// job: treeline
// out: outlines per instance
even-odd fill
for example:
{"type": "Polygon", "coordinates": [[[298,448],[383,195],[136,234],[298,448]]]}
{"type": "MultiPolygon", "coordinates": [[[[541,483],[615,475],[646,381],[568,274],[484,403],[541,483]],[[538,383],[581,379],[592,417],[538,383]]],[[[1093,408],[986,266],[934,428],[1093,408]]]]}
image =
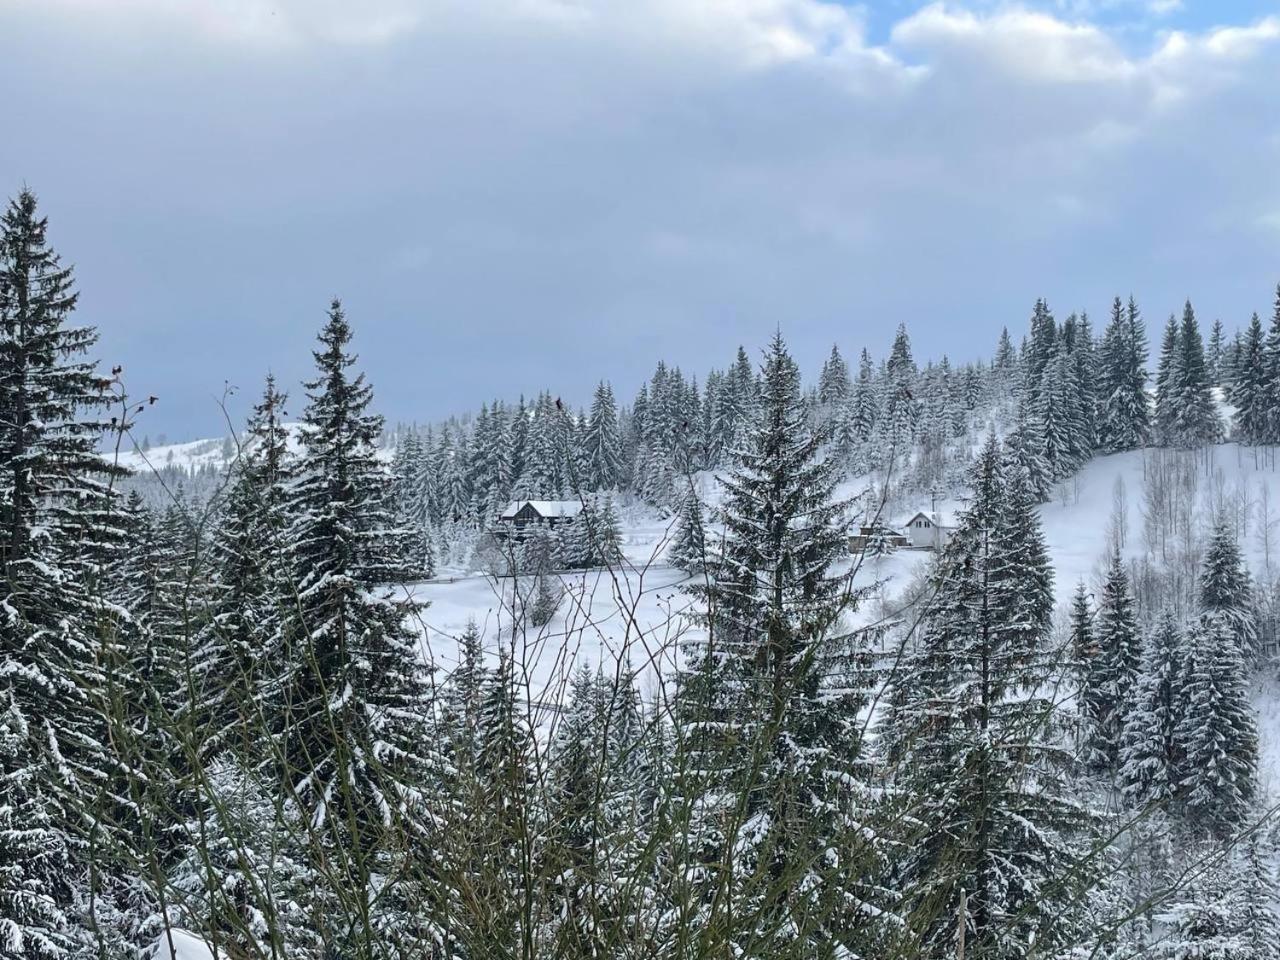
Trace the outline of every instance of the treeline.
{"type": "MultiPolygon", "coordinates": [[[[1057,321],[1045,301],[1037,301],[1020,347],[1004,330],[991,360],[954,366],[947,358],[918,367],[906,328],[899,328],[888,356],[877,363],[864,347],[853,371],[836,346],[807,395],[811,423],[829,436],[828,452],[850,476],[871,475],[887,495],[900,497],[963,484],[979,439],[993,425],[1007,436],[1041,501],[1092,456],[1152,446],[1193,450],[1228,436],[1212,392],[1217,386],[1237,409],[1230,434],[1248,444],[1272,443],[1280,422],[1270,411],[1280,406],[1280,306],[1265,338],[1257,318],[1230,342],[1217,321],[1207,350],[1190,302],[1180,318],[1168,318],[1151,383],[1146,324],[1133,297],[1116,300],[1100,337],[1085,313],[1057,321]]],[[[674,513],[682,507],[689,474],[729,467],[759,404],[760,383],[745,350],[740,347],[733,363],[699,381],[662,362],[629,405],[619,405],[611,384],[600,382],[589,409],[573,412],[548,391],[529,403],[486,403],[475,417],[423,428],[398,427],[395,438],[404,514],[418,517],[443,552],[471,531],[485,530],[510,500],[576,498],[581,491],[618,491],[674,513]]]]}

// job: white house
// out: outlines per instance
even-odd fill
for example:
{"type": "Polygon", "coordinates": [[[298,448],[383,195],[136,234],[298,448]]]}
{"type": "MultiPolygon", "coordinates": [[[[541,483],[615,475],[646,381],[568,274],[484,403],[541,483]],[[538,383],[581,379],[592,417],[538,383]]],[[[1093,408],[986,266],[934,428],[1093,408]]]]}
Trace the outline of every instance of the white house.
{"type": "Polygon", "coordinates": [[[906,537],[912,549],[928,549],[937,551],[946,546],[955,530],[955,526],[942,514],[936,512],[931,514],[922,511],[916,513],[899,526],[906,537]]]}

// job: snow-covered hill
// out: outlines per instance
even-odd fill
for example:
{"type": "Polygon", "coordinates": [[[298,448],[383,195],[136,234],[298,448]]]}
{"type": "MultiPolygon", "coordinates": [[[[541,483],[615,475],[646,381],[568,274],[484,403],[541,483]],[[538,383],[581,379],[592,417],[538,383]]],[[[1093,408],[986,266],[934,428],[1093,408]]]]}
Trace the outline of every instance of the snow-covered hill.
{"type": "MultiPolygon", "coordinates": [[[[1280,470],[1260,451],[1225,443],[1194,455],[1151,449],[1095,458],[1040,508],[1045,538],[1055,571],[1055,587],[1061,613],[1080,581],[1095,589],[1101,561],[1118,541],[1126,558],[1150,556],[1161,562],[1197,562],[1194,547],[1213,517],[1225,510],[1236,522],[1243,551],[1256,578],[1270,580],[1280,557],[1269,542],[1280,512],[1280,470]],[[1169,524],[1190,527],[1175,538],[1160,531],[1159,512],[1177,510],[1169,524]],[[1191,558],[1181,556],[1189,544],[1193,550],[1191,558]]],[[[677,659],[680,642],[697,629],[685,618],[690,602],[682,588],[684,574],[665,563],[664,549],[675,523],[639,505],[623,511],[625,567],[620,570],[564,574],[567,596],[552,622],[544,630],[531,630],[514,641],[515,656],[534,700],[554,704],[575,669],[585,662],[611,671],[622,657],[642,672],[649,693],[660,695],[677,659]]],[[[424,647],[443,674],[456,660],[455,640],[473,617],[481,629],[488,649],[495,654],[499,643],[511,650],[512,581],[471,572],[413,586],[414,595],[430,604],[423,614],[424,647]]],[[[859,615],[873,619],[923,573],[932,553],[902,550],[864,563],[858,578],[883,586],[859,615]]],[[[1280,797],[1280,687],[1268,683],[1257,690],[1263,744],[1262,785],[1280,797]]],[[[964,507],[962,501],[952,498],[939,503],[945,511],[964,507]]],[[[707,500],[715,500],[714,484],[706,483],[707,500]]]]}

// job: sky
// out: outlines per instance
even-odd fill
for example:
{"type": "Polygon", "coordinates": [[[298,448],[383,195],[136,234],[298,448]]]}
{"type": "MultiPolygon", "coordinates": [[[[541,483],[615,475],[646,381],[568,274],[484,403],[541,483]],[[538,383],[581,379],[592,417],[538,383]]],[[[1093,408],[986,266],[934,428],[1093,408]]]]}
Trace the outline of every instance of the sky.
{"type": "Polygon", "coordinates": [[[50,239],[78,274],[81,321],[99,326],[103,362],[122,365],[129,391],[159,396],[138,432],[178,439],[227,433],[221,397],[238,420],[270,371],[293,388],[295,413],[329,299],[342,297],[380,410],[392,421],[426,421],[544,388],[578,405],[604,376],[628,399],[660,358],[700,375],[780,328],[810,376],[832,346],[884,356],[898,323],[906,323],[920,358],[989,356],[1002,325],[1020,334],[1038,296],[1061,316],[1084,309],[1100,323],[1113,296],[1133,294],[1155,325],[1190,296],[1201,318],[1241,327],[1253,311],[1270,314],[1280,262],[1280,0],[1072,0],[1036,3],[781,0],[125,0],[0,0],[0,194],[33,188],[50,220],[50,239]]]}

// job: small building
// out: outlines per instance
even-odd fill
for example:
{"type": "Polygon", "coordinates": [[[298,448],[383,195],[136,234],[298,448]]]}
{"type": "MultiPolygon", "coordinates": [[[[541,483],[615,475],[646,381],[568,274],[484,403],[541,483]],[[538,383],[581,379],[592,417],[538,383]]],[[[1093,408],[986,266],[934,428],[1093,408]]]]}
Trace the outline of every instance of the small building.
{"type": "Polygon", "coordinates": [[[573,522],[583,510],[583,502],[574,500],[557,501],[539,500],[512,501],[499,516],[494,532],[497,536],[521,538],[530,527],[541,526],[552,530],[573,522]]]}
{"type": "Polygon", "coordinates": [[[911,546],[910,541],[903,533],[885,524],[873,523],[860,525],[849,537],[848,544],[850,551],[856,554],[865,552],[878,553],[911,546]]]}
{"type": "Polygon", "coordinates": [[[910,517],[901,527],[912,549],[927,549],[937,551],[946,546],[955,530],[954,525],[947,522],[945,517],[938,513],[928,514],[922,511],[910,517]]]}

